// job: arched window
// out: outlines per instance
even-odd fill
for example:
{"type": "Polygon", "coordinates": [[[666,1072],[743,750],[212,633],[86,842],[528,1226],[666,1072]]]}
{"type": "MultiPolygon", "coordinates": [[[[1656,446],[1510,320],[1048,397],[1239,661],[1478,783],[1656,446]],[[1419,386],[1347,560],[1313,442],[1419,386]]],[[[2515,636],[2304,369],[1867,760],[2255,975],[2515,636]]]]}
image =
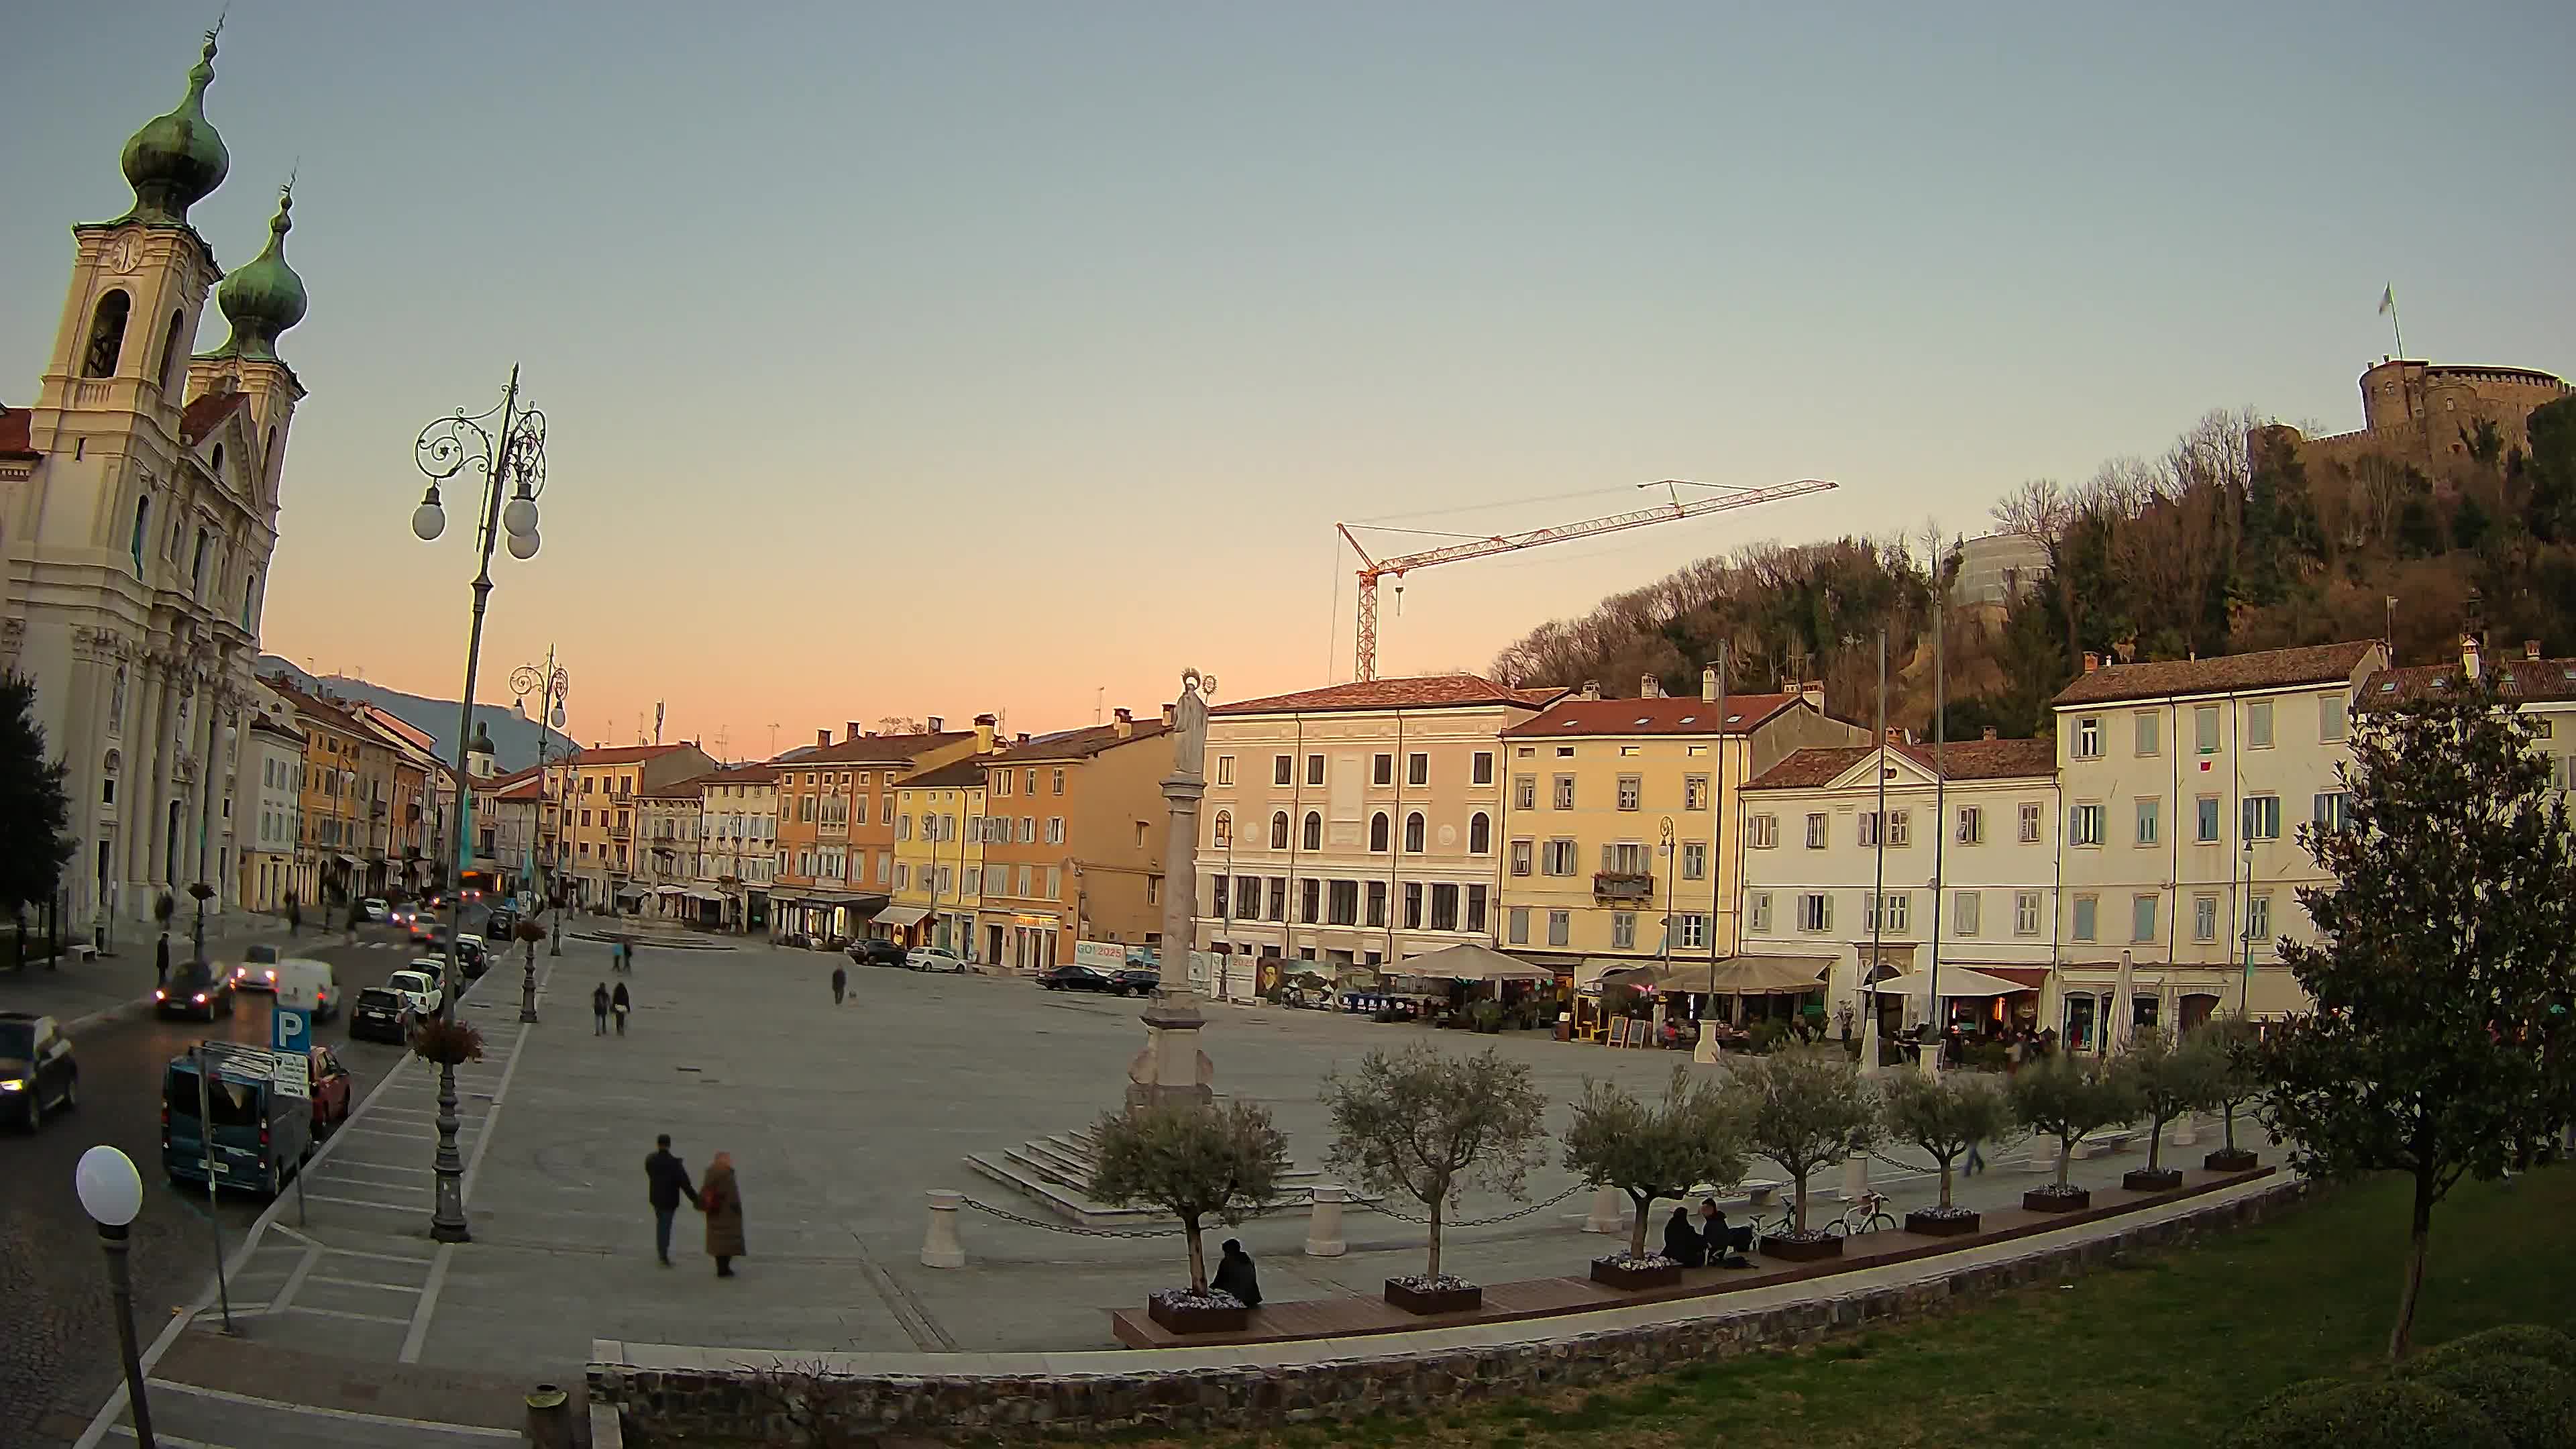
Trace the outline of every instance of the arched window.
{"type": "Polygon", "coordinates": [[[1212,843],[1216,849],[1229,849],[1232,844],[1232,825],[1230,812],[1220,810],[1214,817],[1212,831],[1212,843]]]}
{"type": "Polygon", "coordinates": [[[241,621],[244,630],[255,630],[255,618],[259,593],[260,577],[258,570],[250,570],[246,576],[243,593],[241,621]]]}
{"type": "Polygon", "coordinates": [[[148,495],[138,499],[134,519],[131,542],[131,554],[138,579],[142,578],[144,565],[144,550],[149,513],[150,499],[148,495]]]}
{"type": "Polygon", "coordinates": [[[95,310],[83,371],[84,377],[103,378],[113,376],[121,357],[122,344],[131,307],[131,297],[123,289],[116,289],[103,296],[95,310]]]}
{"type": "Polygon", "coordinates": [[[1471,816],[1469,832],[1469,850],[1471,854],[1480,855],[1491,852],[1491,821],[1487,813],[1477,812],[1471,816]]]}
{"type": "Polygon", "coordinates": [[[1319,813],[1310,811],[1305,817],[1303,828],[1303,848],[1310,851],[1320,850],[1322,843],[1322,821],[1319,813]]]}
{"type": "Polygon", "coordinates": [[[197,534],[191,569],[191,582],[194,587],[203,583],[212,540],[210,532],[201,527],[197,534]]]}
{"type": "Polygon", "coordinates": [[[222,481],[225,457],[224,448],[219,441],[212,450],[211,471],[219,483],[222,481]]]}
{"type": "Polygon", "coordinates": [[[1275,850],[1285,850],[1289,848],[1290,838],[1290,826],[1289,817],[1285,811],[1274,813],[1271,825],[1271,848],[1275,850]]]}
{"type": "Polygon", "coordinates": [[[1373,852],[1384,852],[1389,849],[1390,837],[1390,824],[1388,815],[1379,811],[1372,816],[1369,841],[1369,849],[1373,852]]]}
{"type": "Polygon", "coordinates": [[[162,356],[161,387],[165,394],[175,393],[179,387],[182,374],[184,312],[173,311],[165,335],[162,356]]]}
{"type": "Polygon", "coordinates": [[[1425,848],[1425,817],[1419,812],[1410,812],[1406,817],[1404,829],[1404,848],[1407,853],[1421,853],[1425,848]]]}

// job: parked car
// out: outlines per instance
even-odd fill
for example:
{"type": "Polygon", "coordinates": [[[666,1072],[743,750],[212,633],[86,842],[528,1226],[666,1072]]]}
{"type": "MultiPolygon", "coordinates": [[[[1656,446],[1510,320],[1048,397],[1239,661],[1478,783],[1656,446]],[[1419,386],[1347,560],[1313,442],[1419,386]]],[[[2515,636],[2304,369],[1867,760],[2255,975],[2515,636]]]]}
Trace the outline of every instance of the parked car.
{"type": "Polygon", "coordinates": [[[368,897],[361,900],[358,904],[358,915],[360,920],[368,922],[384,921],[388,918],[390,908],[383,898],[368,897]]]}
{"type": "Polygon", "coordinates": [[[175,1055],[166,1067],[161,1115],[164,1172],[174,1184],[206,1183],[210,1172],[217,1185],[246,1188],[273,1197],[311,1152],[313,1107],[308,1097],[275,1091],[274,1059],[267,1049],[209,1039],[192,1052],[175,1055]]]}
{"type": "Polygon", "coordinates": [[[912,970],[929,972],[962,973],[968,969],[966,963],[952,949],[935,945],[922,947],[907,953],[905,964],[912,970]]]}
{"type": "Polygon", "coordinates": [[[460,933],[455,937],[458,964],[465,978],[469,980],[479,979],[490,967],[489,950],[483,937],[472,933],[460,933]]]}
{"type": "Polygon", "coordinates": [[[506,944],[514,938],[518,918],[515,912],[505,907],[497,907],[487,912],[484,934],[489,941],[506,944]]]}
{"type": "Polygon", "coordinates": [[[389,986],[377,986],[361,989],[350,1010],[348,1032],[352,1040],[376,1040],[401,1045],[407,1040],[411,1011],[409,1000],[402,992],[389,986]]]}
{"type": "Polygon", "coordinates": [[[78,1070],[70,1040],[52,1017],[0,1011],[0,1109],[30,1132],[38,1129],[47,1110],[68,1110],[77,1104],[78,1070]]]}
{"type": "Polygon", "coordinates": [[[329,1135],[348,1119],[353,1105],[354,1079],[328,1047],[315,1046],[309,1053],[309,1085],[312,1131],[317,1142],[329,1135]]]}
{"type": "Polygon", "coordinates": [[[334,968],[328,962],[310,958],[287,958],[277,963],[272,991],[278,1004],[309,1012],[316,1022],[323,1021],[342,1008],[343,1003],[334,968]]]}
{"type": "Polygon", "coordinates": [[[443,964],[435,959],[415,959],[410,968],[391,972],[384,985],[402,994],[415,1015],[436,1015],[441,1009],[445,994],[441,985],[443,964]]]}
{"type": "Polygon", "coordinates": [[[431,939],[434,933],[444,928],[445,924],[426,911],[415,911],[401,922],[407,926],[410,938],[415,943],[431,939]]]}
{"type": "Polygon", "coordinates": [[[229,974],[235,989],[275,991],[281,954],[276,946],[268,944],[252,944],[244,947],[242,960],[234,964],[229,974]]]}
{"type": "Polygon", "coordinates": [[[208,1021],[232,1014],[235,998],[233,981],[229,974],[204,961],[175,961],[165,981],[154,993],[156,1012],[162,1015],[198,1016],[208,1021]]]}
{"type": "Polygon", "coordinates": [[[1050,990],[1085,991],[1124,996],[1150,994],[1159,988],[1159,975],[1153,972],[1124,969],[1113,971],[1075,963],[1067,963],[1045,973],[1039,979],[1041,985],[1050,990]]]}
{"type": "Polygon", "coordinates": [[[907,965],[907,951],[900,943],[881,939],[871,939],[852,943],[848,953],[856,964],[901,967],[907,965]]]}

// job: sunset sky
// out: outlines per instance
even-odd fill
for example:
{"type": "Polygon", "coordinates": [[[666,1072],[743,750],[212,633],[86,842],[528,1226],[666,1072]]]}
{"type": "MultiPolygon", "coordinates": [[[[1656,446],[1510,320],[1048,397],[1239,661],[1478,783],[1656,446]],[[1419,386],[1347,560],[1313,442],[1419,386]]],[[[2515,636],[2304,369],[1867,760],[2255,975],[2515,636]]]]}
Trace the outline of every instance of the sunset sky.
{"type": "MultiPolygon", "coordinates": [[[[302,4],[233,0],[208,104],[233,170],[194,218],[227,267],[250,260],[289,168],[298,172],[291,252],[312,309],[280,347],[311,391],[293,435],[264,644],[303,665],[451,698],[461,681],[471,559],[460,500],[438,545],[412,541],[413,435],[438,413],[490,405],[514,361],[552,426],[542,555],[497,562],[482,698],[554,643],[573,674],[572,734],[623,744],[665,699],[669,733],[755,757],[850,719],[1000,711],[1031,732],[1091,722],[1096,701],[1150,710],[1196,664],[1235,699],[1348,677],[1352,588],[1336,519],[1497,532],[1635,507],[1638,481],[1839,479],[1827,497],[1420,574],[1388,609],[1382,672],[1477,667],[1530,626],[1739,543],[1921,525],[1978,533],[1994,496],[2026,476],[2082,477],[2109,455],[2157,450],[2207,408],[2243,405],[2338,432],[2360,424],[2355,375],[2394,346],[2375,303],[2393,282],[2413,355],[2574,369],[2576,189],[2566,184],[2576,9],[2566,4],[1384,5],[302,4]]],[[[213,5],[20,6],[0,57],[10,188],[0,216],[0,400],[30,402],[59,319],[73,224],[122,213],[121,143],[177,99],[213,5]]]]}

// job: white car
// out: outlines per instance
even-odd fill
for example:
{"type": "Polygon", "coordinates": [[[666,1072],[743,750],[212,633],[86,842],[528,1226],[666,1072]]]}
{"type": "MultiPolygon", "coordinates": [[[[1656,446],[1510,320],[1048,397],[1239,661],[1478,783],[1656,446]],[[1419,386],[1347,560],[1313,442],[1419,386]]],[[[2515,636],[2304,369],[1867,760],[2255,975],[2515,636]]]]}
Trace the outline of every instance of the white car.
{"type": "Polygon", "coordinates": [[[414,961],[412,968],[391,972],[384,985],[403,996],[407,1005],[416,1016],[434,1015],[440,1011],[443,1001],[443,991],[440,984],[443,963],[427,959],[414,961]]]}
{"type": "Polygon", "coordinates": [[[380,898],[363,898],[358,905],[359,916],[362,921],[374,922],[386,919],[389,909],[387,902],[380,898]]]}
{"type": "Polygon", "coordinates": [[[278,966],[282,958],[277,947],[269,944],[251,944],[244,947],[242,960],[234,965],[230,974],[235,989],[275,991],[278,979],[278,966]]]}
{"type": "Polygon", "coordinates": [[[909,951],[906,963],[911,970],[932,972],[963,973],[968,969],[966,963],[949,948],[937,946],[926,946],[909,951]]]}

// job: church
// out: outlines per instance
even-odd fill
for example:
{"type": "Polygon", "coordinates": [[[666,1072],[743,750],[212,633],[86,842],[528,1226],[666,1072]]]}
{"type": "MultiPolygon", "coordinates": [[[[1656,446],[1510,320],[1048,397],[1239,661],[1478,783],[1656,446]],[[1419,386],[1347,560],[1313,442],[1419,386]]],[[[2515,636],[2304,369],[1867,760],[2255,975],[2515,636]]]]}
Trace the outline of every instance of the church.
{"type": "Polygon", "coordinates": [[[67,763],[75,854],[61,886],[66,923],[102,926],[151,921],[157,898],[169,893],[186,919],[193,882],[214,887],[209,911],[241,899],[236,877],[249,827],[237,800],[258,786],[245,772],[264,586],[276,537],[280,483],[294,412],[306,391],[277,349],[280,336],[306,314],[306,292],[285,258],[292,194],[282,191],[264,251],[227,276],[187,213],[225,180],[230,156],[204,108],[217,48],[211,32],[179,106],[137,130],[121,152],[134,206],[115,221],[79,224],[63,316],[32,407],[0,409],[0,665],[33,679],[48,748],[67,763]],[[220,348],[192,353],[210,293],[231,328],[220,348]]]}

